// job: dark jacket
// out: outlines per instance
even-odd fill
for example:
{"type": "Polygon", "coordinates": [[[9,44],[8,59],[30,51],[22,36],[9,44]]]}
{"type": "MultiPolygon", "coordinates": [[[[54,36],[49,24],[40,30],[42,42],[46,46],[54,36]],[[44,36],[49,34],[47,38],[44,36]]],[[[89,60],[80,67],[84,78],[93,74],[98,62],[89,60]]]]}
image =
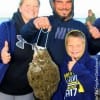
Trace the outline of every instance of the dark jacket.
{"type": "Polygon", "coordinates": [[[97,18],[93,24],[94,26],[98,28],[99,31],[100,29],[100,18],[97,18]]]}
{"type": "MultiPolygon", "coordinates": [[[[29,85],[27,78],[27,72],[29,65],[30,61],[31,63],[33,53],[32,46],[33,45],[29,44],[21,37],[20,32],[21,27],[25,24],[23,20],[19,11],[14,14],[12,19],[6,22],[3,22],[0,26],[0,51],[1,51],[4,45],[4,41],[7,40],[9,45],[9,51],[11,54],[11,60],[9,64],[8,69],[5,75],[1,84],[0,85],[0,92],[1,92],[12,95],[20,95],[30,93],[32,92],[32,88],[29,85]]],[[[2,61],[1,62],[2,64],[2,61]]]]}
{"type": "Polygon", "coordinates": [[[73,67],[71,72],[69,72],[67,67],[68,63],[71,59],[67,54],[66,57],[65,57],[63,65],[60,67],[61,79],[57,92],[54,94],[53,99],[54,100],[95,100],[95,93],[94,95],[95,91],[94,93],[95,89],[95,64],[96,66],[95,60],[88,55],[88,53],[86,53],[75,63],[74,67],[73,67]]]}
{"type": "MultiPolygon", "coordinates": [[[[98,53],[99,51],[100,53],[100,38],[97,39],[91,38],[92,40],[91,41],[92,45],[92,49],[90,49],[91,54],[94,55],[98,53]]],[[[97,18],[93,24],[100,32],[100,18],[97,18]]]]}
{"type": "MultiPolygon", "coordinates": [[[[56,64],[61,65],[62,61],[63,63],[65,51],[64,40],[65,36],[67,33],[68,32],[74,29],[76,29],[82,31],[84,33],[85,33],[86,36],[89,41],[90,38],[88,30],[84,24],[80,22],[75,20],[72,18],[66,21],[65,21],[61,19],[56,15],[52,16],[50,16],[48,17],[50,21],[52,28],[49,34],[47,44],[47,48],[52,58],[55,62],[56,64]]],[[[37,30],[33,24],[33,20],[32,20],[24,26],[21,31],[22,36],[25,40],[29,42],[33,42],[35,43],[40,30],[37,30]]],[[[39,45],[42,46],[43,46],[43,45],[45,41],[46,34],[42,33],[40,38],[39,45]]]]}
{"type": "MultiPolygon", "coordinates": [[[[7,40],[10,47],[9,53],[10,52],[11,54],[14,50],[15,38],[15,32],[14,23],[12,23],[8,21],[9,22],[6,22],[0,25],[0,37],[1,35],[0,42],[0,53],[4,45],[4,41],[6,41],[7,40]],[[13,42],[11,42],[12,39],[13,42]],[[3,35],[3,33],[4,33],[4,34],[3,35]],[[10,33],[10,34],[9,35],[9,33],[10,33]]],[[[9,64],[3,64],[1,58],[0,60],[0,83],[1,83],[6,72],[8,68],[9,64]],[[3,68],[2,69],[2,67],[3,67],[3,68]],[[2,72],[1,73],[1,71],[2,71],[2,72]]]]}

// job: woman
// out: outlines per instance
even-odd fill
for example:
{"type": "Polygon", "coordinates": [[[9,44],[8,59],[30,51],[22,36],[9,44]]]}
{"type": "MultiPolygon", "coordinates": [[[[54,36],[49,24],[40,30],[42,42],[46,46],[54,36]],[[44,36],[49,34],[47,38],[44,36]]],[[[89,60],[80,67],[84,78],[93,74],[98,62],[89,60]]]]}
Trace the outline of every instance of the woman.
{"type": "Polygon", "coordinates": [[[29,85],[27,79],[27,71],[30,60],[31,62],[33,51],[32,46],[33,45],[28,43],[21,37],[20,32],[20,30],[24,24],[26,24],[30,19],[38,16],[39,7],[40,3],[38,0],[21,0],[20,3],[18,10],[13,16],[11,20],[7,22],[2,23],[0,26],[0,48],[1,58],[1,62],[6,65],[9,65],[8,69],[1,84],[0,85],[0,99],[3,100],[34,100],[34,99],[31,87],[29,85]]]}

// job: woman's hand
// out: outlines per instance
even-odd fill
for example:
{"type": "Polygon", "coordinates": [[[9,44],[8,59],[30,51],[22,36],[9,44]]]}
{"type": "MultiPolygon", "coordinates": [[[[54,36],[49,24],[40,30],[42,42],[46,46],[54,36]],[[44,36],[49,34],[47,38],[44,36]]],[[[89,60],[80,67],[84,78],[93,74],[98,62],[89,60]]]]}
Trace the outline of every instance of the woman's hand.
{"type": "Polygon", "coordinates": [[[9,63],[11,59],[11,54],[10,56],[8,43],[6,40],[3,48],[2,47],[1,54],[1,59],[4,64],[5,64],[9,63]]]}

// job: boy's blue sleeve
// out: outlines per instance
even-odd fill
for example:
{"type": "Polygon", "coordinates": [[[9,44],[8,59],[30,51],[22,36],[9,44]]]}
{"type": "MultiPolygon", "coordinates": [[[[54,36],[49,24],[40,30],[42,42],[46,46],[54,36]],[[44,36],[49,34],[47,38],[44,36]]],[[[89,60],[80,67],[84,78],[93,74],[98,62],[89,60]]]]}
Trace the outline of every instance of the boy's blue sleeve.
{"type": "Polygon", "coordinates": [[[100,66],[98,66],[98,87],[100,90],[100,66]]]}
{"type": "MultiPolygon", "coordinates": [[[[76,75],[77,73],[78,79],[81,83],[83,86],[85,91],[92,92],[94,92],[95,86],[95,65],[96,64],[92,63],[92,60],[90,64],[90,60],[89,63],[87,65],[80,63],[76,63],[72,70],[72,73],[73,71],[76,75]]],[[[93,61],[94,61],[94,60],[93,59],[93,61]]]]}
{"type": "Polygon", "coordinates": [[[57,91],[55,92],[52,98],[52,100],[63,100],[64,98],[64,85],[62,81],[59,83],[59,85],[57,91]]]}
{"type": "Polygon", "coordinates": [[[63,74],[64,67],[62,65],[60,68],[59,66],[60,76],[60,80],[57,91],[55,92],[52,98],[52,100],[64,100],[65,91],[66,89],[66,85],[64,77],[64,72],[63,74]]]}

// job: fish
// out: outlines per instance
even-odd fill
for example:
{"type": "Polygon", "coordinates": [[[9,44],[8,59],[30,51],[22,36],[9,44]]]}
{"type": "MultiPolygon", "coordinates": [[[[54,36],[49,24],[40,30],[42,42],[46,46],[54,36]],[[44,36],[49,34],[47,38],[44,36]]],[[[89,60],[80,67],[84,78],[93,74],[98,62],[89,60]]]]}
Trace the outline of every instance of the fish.
{"type": "Polygon", "coordinates": [[[52,59],[47,49],[47,48],[36,45],[34,45],[34,52],[32,62],[29,63],[29,66],[27,74],[29,85],[32,87],[34,95],[40,100],[51,100],[51,99],[53,95],[56,91],[58,87],[58,85],[60,81],[60,74],[58,66],[52,59]]]}

